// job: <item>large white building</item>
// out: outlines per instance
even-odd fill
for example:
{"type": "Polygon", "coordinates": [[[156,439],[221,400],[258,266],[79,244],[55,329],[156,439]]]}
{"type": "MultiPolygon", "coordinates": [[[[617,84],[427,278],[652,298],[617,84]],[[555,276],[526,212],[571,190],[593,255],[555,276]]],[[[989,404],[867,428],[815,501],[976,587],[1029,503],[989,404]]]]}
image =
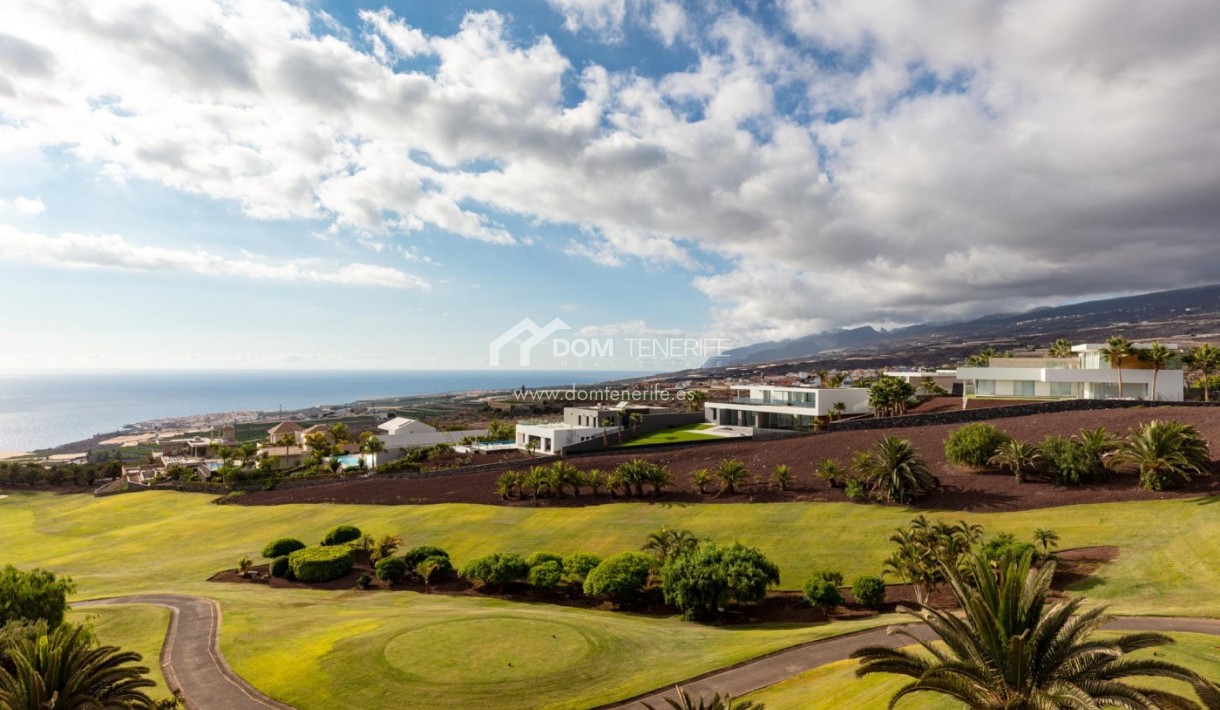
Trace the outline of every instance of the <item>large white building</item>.
{"type": "Polygon", "coordinates": [[[732,391],[739,393],[728,403],[707,403],[704,408],[707,421],[722,425],[783,429],[811,427],[815,418],[823,418],[836,414],[862,414],[871,412],[869,405],[869,390],[865,388],[815,388],[760,385],[733,386],[732,391]],[[840,402],[843,408],[835,409],[840,402]]]}
{"type": "MultiPolygon", "coordinates": [[[[1095,399],[1123,398],[1150,400],[1179,401],[1184,398],[1184,375],[1179,357],[1174,357],[1163,369],[1157,370],[1134,355],[1123,360],[1121,367],[1122,390],[1120,395],[1119,372],[1101,352],[1106,346],[1099,344],[1082,344],[1072,347],[1073,356],[1063,358],[993,358],[987,367],[962,367],[957,370],[957,378],[967,384],[967,393],[982,397],[1072,398],[1095,399]]],[[[1135,344],[1134,351],[1149,348],[1148,344],[1135,344]]],[[[1166,344],[1168,348],[1177,353],[1178,345],[1166,344]]]]}

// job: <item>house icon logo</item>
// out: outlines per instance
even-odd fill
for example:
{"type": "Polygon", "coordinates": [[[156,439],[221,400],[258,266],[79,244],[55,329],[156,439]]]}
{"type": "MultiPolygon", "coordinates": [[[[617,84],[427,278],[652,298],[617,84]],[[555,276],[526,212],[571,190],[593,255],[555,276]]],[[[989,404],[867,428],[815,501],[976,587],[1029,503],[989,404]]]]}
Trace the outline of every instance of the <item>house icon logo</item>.
{"type": "Polygon", "coordinates": [[[489,358],[490,366],[495,367],[500,366],[500,354],[503,348],[523,334],[529,334],[527,338],[519,344],[519,364],[523,367],[530,366],[530,354],[533,348],[556,332],[562,330],[571,330],[569,326],[560,318],[554,318],[546,326],[541,327],[530,318],[526,317],[491,342],[489,349],[489,358]]]}

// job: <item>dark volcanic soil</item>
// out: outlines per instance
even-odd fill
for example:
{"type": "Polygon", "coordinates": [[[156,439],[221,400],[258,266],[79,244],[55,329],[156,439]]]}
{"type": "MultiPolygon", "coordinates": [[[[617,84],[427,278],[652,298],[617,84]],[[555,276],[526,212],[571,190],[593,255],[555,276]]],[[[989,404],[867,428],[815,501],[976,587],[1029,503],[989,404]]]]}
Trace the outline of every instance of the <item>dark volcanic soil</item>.
{"type": "MultiPolygon", "coordinates": [[[[815,466],[825,458],[835,458],[845,465],[852,452],[868,447],[885,434],[912,439],[942,483],[944,490],[923,500],[915,507],[970,511],[1018,510],[1083,503],[1163,499],[1220,494],[1220,476],[1200,477],[1180,490],[1156,493],[1139,489],[1134,473],[1118,474],[1105,484],[1066,488],[1035,481],[1018,486],[1010,475],[992,471],[974,472],[957,468],[944,460],[943,445],[947,434],[959,425],[867,431],[845,431],[766,442],[743,441],[706,444],[658,452],[577,457],[570,460],[582,469],[610,469],[635,455],[669,466],[678,481],[678,490],[648,501],[780,502],[785,501],[846,501],[841,490],[831,490],[811,476],[815,466]],[[711,469],[724,458],[741,458],[760,481],[739,494],[717,498],[696,495],[688,485],[691,471],[701,468],[711,469]],[[765,481],[778,463],[791,465],[798,478],[796,490],[784,492],[770,490],[765,481]]],[[[525,506],[538,505],[579,506],[623,501],[606,495],[538,501],[503,501],[494,493],[497,471],[419,479],[361,479],[310,488],[249,493],[235,502],[248,505],[333,502],[383,504],[460,502],[525,506]]],[[[1081,428],[1102,426],[1121,435],[1134,425],[1155,419],[1176,419],[1196,426],[1207,440],[1220,443],[1220,411],[1208,408],[1174,407],[1151,407],[1135,409],[1059,413],[994,420],[993,424],[1017,438],[1034,443],[1049,434],[1073,434],[1081,428]]]]}

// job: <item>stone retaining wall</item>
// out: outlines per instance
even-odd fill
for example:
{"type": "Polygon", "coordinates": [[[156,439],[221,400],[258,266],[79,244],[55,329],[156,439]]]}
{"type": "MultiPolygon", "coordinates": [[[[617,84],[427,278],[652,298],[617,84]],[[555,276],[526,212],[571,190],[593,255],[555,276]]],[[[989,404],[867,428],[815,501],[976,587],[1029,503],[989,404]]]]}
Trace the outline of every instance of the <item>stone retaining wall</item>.
{"type": "Polygon", "coordinates": [[[1179,401],[1175,402],[1150,402],[1134,400],[1105,400],[1069,399],[985,408],[906,415],[876,419],[863,419],[848,421],[834,422],[828,425],[826,432],[861,430],[868,430],[957,424],[1049,413],[1111,409],[1149,408],[1173,406],[1208,407],[1220,406],[1220,402],[1179,401]]]}

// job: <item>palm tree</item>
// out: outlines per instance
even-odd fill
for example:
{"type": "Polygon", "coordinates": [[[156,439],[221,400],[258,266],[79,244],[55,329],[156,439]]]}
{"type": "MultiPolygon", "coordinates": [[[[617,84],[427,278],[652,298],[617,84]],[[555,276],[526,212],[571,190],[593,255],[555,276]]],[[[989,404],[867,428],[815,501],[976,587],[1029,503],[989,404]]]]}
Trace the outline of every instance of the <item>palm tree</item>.
{"type": "MultiPolygon", "coordinates": [[[[676,687],[678,696],[676,700],[668,697],[664,699],[670,710],[764,710],[764,705],[754,701],[734,701],[730,694],[713,693],[712,697],[705,699],[702,695],[695,699],[680,687],[676,687]]],[[[641,703],[649,710],[658,710],[647,703],[641,703]]]]}
{"type": "Polygon", "coordinates": [[[646,544],[640,549],[653,553],[658,559],[662,566],[668,562],[695,550],[701,541],[689,530],[668,530],[663,527],[657,531],[649,534],[646,544]]]}
{"type": "Polygon", "coordinates": [[[702,411],[705,405],[706,399],[706,393],[702,390],[693,390],[686,392],[687,411],[696,412],[702,411]]]}
{"type": "Polygon", "coordinates": [[[376,454],[386,451],[385,446],[382,440],[375,436],[364,437],[361,447],[361,451],[372,459],[375,465],[376,454]]]}
{"type": "Polygon", "coordinates": [[[861,458],[861,472],[873,495],[894,502],[907,503],[925,493],[933,491],[939,487],[939,482],[930,472],[927,465],[909,440],[893,436],[887,436],[880,440],[866,459],[861,458]]]}
{"type": "Polygon", "coordinates": [[[1207,442],[1194,427],[1180,422],[1155,420],[1129,431],[1128,435],[1106,461],[1108,466],[1134,465],[1139,469],[1141,486],[1150,490],[1163,490],[1191,480],[1191,474],[1204,475],[1210,472],[1210,455],[1207,442]]]}
{"type": "Polygon", "coordinates": [[[1049,553],[1050,547],[1057,547],[1060,539],[1058,534],[1052,530],[1044,528],[1036,528],[1033,534],[1035,540],[1043,547],[1044,555],[1049,553]]]}
{"type": "Polygon", "coordinates": [[[1153,371],[1152,384],[1150,398],[1154,400],[1159,399],[1157,392],[1157,377],[1160,370],[1164,369],[1173,356],[1173,351],[1157,341],[1149,347],[1138,351],[1137,358],[1141,361],[1151,365],[1153,371]]]}
{"type": "Polygon", "coordinates": [[[1014,474],[1018,485],[1026,482],[1026,473],[1035,471],[1042,457],[1036,445],[1008,438],[998,446],[995,453],[988,462],[991,465],[1007,469],[1014,474]]]}
{"type": "Polygon", "coordinates": [[[47,634],[18,641],[6,651],[10,667],[0,666],[0,707],[28,710],[67,708],[85,708],[142,710],[154,708],[154,702],[143,689],[155,687],[155,682],[146,677],[149,671],[146,666],[132,665],[142,660],[140,654],[121,650],[113,646],[96,646],[85,627],[66,624],[47,634]]]}
{"type": "Polygon", "coordinates": [[[841,401],[835,401],[832,405],[830,410],[832,419],[836,419],[841,418],[846,411],[846,404],[841,401]]]}
{"type": "Polygon", "coordinates": [[[1067,358],[1072,356],[1072,347],[1071,342],[1063,338],[1058,338],[1048,349],[1047,355],[1052,358],[1067,358]]]}
{"type": "Polygon", "coordinates": [[[644,459],[636,458],[625,462],[616,467],[617,480],[629,496],[633,491],[636,497],[642,498],[644,494],[644,485],[649,483],[652,473],[653,465],[644,459]]]}
{"type": "Polygon", "coordinates": [[[780,464],[775,467],[772,475],[772,479],[780,491],[787,491],[793,480],[793,476],[791,467],[785,464],[780,464]]]}
{"type": "Polygon", "coordinates": [[[903,627],[890,627],[890,631],[920,645],[922,652],[877,646],[860,649],[850,656],[863,662],[856,674],[894,673],[914,678],[891,698],[890,707],[911,693],[928,692],[949,696],[973,708],[1028,710],[1109,706],[1135,708],[1196,707],[1192,701],[1164,692],[1139,689],[1124,682],[1133,677],[1164,677],[1199,685],[1207,683],[1191,670],[1153,658],[1127,658],[1133,651],[1174,643],[1170,637],[1154,633],[1125,634],[1116,638],[1095,638],[1094,633],[1109,620],[1103,607],[1081,611],[1085,600],[1079,597],[1048,605],[1047,598],[1054,569],[1053,562],[1031,570],[1032,551],[1017,558],[1005,556],[994,571],[990,562],[980,557],[973,558],[967,575],[953,569],[944,570],[965,616],[925,607],[917,611],[902,609],[938,634],[941,644],[921,640],[903,627]]]}
{"type": "Polygon", "coordinates": [[[633,435],[638,433],[639,428],[643,421],[643,416],[639,413],[631,413],[629,418],[632,429],[633,435]]]}
{"type": "Polygon", "coordinates": [[[732,494],[736,492],[736,487],[743,484],[749,480],[750,474],[744,463],[736,459],[727,459],[722,461],[717,465],[714,474],[722,483],[716,497],[724,493],[732,494]]]}
{"type": "Polygon", "coordinates": [[[699,495],[705,495],[706,489],[712,478],[712,474],[705,467],[692,472],[691,477],[691,483],[696,489],[699,495]]]}
{"type": "Polygon", "coordinates": [[[341,422],[330,425],[328,432],[334,443],[337,446],[348,441],[349,437],[349,433],[347,425],[341,422]]]}
{"type": "Polygon", "coordinates": [[[1111,365],[1117,370],[1118,382],[1118,395],[1120,399],[1124,397],[1124,392],[1122,374],[1122,365],[1124,360],[1133,354],[1132,343],[1120,335],[1109,337],[1106,346],[1100,349],[1100,354],[1108,358],[1111,365]]]}
{"type": "Polygon", "coordinates": [[[1209,395],[1210,389],[1210,377],[1215,370],[1220,369],[1220,348],[1208,343],[1204,343],[1190,349],[1183,359],[1188,368],[1201,376],[1201,381],[1204,391],[1205,401],[1210,401],[1209,395]]]}
{"type": "Polygon", "coordinates": [[[831,490],[838,485],[838,481],[844,477],[845,472],[842,466],[834,459],[827,458],[819,465],[815,471],[815,475],[820,479],[826,482],[831,490]]]}

